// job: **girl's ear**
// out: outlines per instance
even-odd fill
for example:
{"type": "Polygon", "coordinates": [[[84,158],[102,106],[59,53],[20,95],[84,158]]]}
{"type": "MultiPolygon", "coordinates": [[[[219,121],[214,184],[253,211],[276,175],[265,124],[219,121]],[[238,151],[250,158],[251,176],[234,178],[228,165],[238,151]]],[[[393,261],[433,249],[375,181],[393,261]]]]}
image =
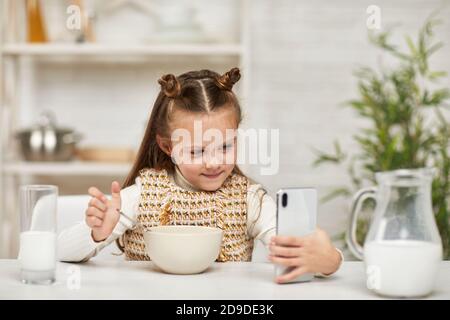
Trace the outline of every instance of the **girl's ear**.
{"type": "Polygon", "coordinates": [[[164,138],[157,134],[156,137],[157,143],[160,149],[170,157],[171,155],[171,144],[170,140],[164,138]]]}

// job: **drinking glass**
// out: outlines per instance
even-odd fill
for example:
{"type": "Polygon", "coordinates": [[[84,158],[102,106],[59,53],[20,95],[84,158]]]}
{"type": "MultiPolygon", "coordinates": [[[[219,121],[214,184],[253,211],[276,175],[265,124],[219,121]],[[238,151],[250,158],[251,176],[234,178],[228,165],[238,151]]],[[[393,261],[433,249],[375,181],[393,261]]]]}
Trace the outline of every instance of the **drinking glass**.
{"type": "Polygon", "coordinates": [[[22,282],[29,284],[52,284],[55,280],[56,256],[56,226],[58,187],[53,185],[25,185],[20,187],[19,201],[21,229],[20,238],[20,246],[18,259],[20,262],[21,278],[22,282]]]}

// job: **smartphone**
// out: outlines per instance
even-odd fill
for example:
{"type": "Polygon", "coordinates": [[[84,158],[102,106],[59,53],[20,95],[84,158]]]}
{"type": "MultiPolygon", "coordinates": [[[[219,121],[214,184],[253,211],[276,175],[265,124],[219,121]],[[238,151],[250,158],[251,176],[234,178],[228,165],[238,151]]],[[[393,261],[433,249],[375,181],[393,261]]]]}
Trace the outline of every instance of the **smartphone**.
{"type": "MultiPolygon", "coordinates": [[[[284,188],[279,190],[276,195],[277,211],[277,218],[276,231],[277,235],[288,236],[297,236],[301,237],[313,233],[316,227],[317,205],[317,190],[314,188],[304,187],[306,188],[297,187],[293,188],[284,188]]],[[[276,265],[275,268],[276,277],[291,271],[293,267],[287,267],[276,265]]],[[[290,281],[291,282],[301,282],[313,280],[314,274],[311,273],[302,275],[297,278],[290,281]]]]}

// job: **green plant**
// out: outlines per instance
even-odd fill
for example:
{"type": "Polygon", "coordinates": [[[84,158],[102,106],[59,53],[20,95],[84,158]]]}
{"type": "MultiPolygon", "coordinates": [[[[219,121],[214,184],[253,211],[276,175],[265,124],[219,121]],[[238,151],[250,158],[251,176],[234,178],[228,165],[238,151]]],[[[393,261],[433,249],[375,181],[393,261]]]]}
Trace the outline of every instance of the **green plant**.
{"type": "MultiPolygon", "coordinates": [[[[450,258],[450,232],[449,228],[450,206],[450,130],[444,114],[450,94],[449,88],[437,88],[438,81],[447,74],[442,71],[431,71],[429,63],[429,57],[443,46],[442,42],[433,42],[433,29],[440,22],[431,16],[419,31],[416,42],[409,36],[404,37],[408,48],[407,52],[403,52],[388,41],[392,31],[368,34],[371,43],[394,58],[395,67],[374,69],[366,67],[359,69],[355,74],[358,80],[359,98],[349,101],[345,104],[350,107],[369,123],[368,127],[361,129],[359,133],[353,136],[358,152],[352,155],[343,153],[339,143],[335,142],[334,154],[317,151],[315,166],[327,163],[332,163],[340,165],[347,164],[352,186],[335,189],[322,200],[326,201],[338,196],[349,196],[365,184],[375,184],[374,173],[378,171],[385,171],[403,168],[416,168],[434,166],[438,171],[432,185],[433,209],[443,244],[445,259],[450,258]]],[[[363,217],[358,223],[358,241],[362,243],[367,231],[368,219],[363,217]]]]}

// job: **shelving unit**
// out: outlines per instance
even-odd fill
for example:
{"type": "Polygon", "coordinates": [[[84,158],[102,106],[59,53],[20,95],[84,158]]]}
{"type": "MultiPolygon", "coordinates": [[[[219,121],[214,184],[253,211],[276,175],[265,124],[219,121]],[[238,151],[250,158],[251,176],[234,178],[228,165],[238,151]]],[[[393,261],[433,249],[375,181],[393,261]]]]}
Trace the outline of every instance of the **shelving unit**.
{"type": "Polygon", "coordinates": [[[244,52],[244,48],[239,44],[171,44],[153,45],[131,46],[123,47],[112,45],[84,44],[79,45],[75,44],[47,44],[43,45],[37,44],[33,45],[27,44],[9,44],[2,47],[2,52],[5,57],[12,56],[55,56],[60,55],[78,57],[90,55],[109,56],[147,56],[151,55],[190,56],[194,55],[197,56],[227,56],[227,55],[239,57],[244,52]]]}
{"type": "Polygon", "coordinates": [[[3,169],[5,173],[16,175],[49,175],[47,176],[61,175],[70,176],[74,175],[119,176],[123,176],[127,174],[131,168],[131,164],[92,162],[83,161],[59,162],[33,162],[19,161],[17,162],[5,164],[3,169]]]}
{"type": "Polygon", "coordinates": [[[57,61],[59,57],[64,58],[77,64],[93,60],[121,61],[128,59],[152,59],[156,56],[164,56],[165,58],[190,59],[194,57],[199,59],[215,57],[228,57],[236,60],[238,66],[244,70],[246,75],[240,82],[240,97],[249,103],[250,60],[249,7],[251,0],[243,0],[239,2],[240,22],[239,43],[195,43],[191,44],[181,43],[169,43],[146,45],[126,45],[122,46],[103,44],[59,44],[54,43],[38,44],[28,44],[17,38],[17,25],[15,34],[8,34],[11,25],[11,18],[8,14],[8,5],[12,0],[0,0],[2,26],[0,38],[0,148],[0,244],[0,256],[11,257],[17,250],[17,244],[12,240],[18,238],[17,190],[19,185],[28,183],[32,177],[41,175],[50,176],[125,176],[131,168],[131,164],[103,163],[75,161],[55,163],[33,163],[20,160],[13,138],[13,133],[19,126],[17,114],[21,105],[20,96],[22,79],[25,75],[19,70],[24,62],[32,66],[34,60],[45,59],[50,62],[57,61]]]}

